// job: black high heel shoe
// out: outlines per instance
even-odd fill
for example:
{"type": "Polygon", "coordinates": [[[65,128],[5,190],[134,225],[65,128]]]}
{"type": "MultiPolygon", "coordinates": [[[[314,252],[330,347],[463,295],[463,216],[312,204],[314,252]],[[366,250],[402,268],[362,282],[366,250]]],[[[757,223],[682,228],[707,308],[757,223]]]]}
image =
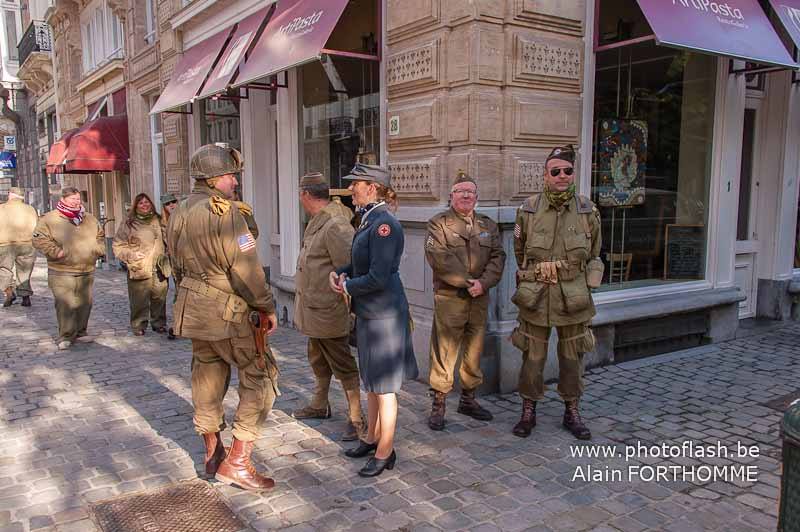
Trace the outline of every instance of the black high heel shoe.
{"type": "Polygon", "coordinates": [[[364,467],[358,472],[359,476],[366,477],[375,477],[381,474],[384,469],[392,470],[395,465],[397,456],[394,450],[387,459],[378,459],[374,457],[370,459],[364,467]]]}
{"type": "Polygon", "coordinates": [[[345,451],[345,455],[351,458],[361,458],[366,456],[371,453],[375,452],[377,448],[377,443],[367,443],[362,440],[359,440],[359,446],[355,448],[349,449],[345,451]]]}

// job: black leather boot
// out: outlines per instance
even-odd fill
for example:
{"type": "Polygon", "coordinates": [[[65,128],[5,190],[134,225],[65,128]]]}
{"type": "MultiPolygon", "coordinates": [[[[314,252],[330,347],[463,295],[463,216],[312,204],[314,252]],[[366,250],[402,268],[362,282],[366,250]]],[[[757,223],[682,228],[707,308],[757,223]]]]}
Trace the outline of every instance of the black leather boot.
{"type": "Polygon", "coordinates": [[[474,390],[463,390],[461,395],[457,412],[481,421],[489,421],[493,419],[493,415],[487,410],[480,406],[480,404],[476,401],[474,390]]]}

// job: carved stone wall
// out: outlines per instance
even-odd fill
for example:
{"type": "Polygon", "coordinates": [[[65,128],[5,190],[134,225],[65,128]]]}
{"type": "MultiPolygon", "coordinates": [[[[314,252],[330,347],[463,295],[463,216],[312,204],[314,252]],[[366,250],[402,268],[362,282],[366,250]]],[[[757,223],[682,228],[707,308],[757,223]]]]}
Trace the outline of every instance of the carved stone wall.
{"type": "Polygon", "coordinates": [[[469,170],[479,183],[482,205],[511,205],[541,187],[544,157],[554,145],[569,143],[579,146],[581,125],[585,0],[387,0],[387,32],[386,83],[388,97],[388,144],[390,169],[404,205],[446,205],[451,181],[459,169],[469,170]]]}

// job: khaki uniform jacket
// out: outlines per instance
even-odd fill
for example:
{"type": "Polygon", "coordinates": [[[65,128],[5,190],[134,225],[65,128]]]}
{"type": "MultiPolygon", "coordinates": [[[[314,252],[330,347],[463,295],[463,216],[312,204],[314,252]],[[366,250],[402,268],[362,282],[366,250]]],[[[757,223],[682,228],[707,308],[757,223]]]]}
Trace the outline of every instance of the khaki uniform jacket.
{"type": "Polygon", "coordinates": [[[38,221],[38,215],[35,209],[21,200],[14,198],[0,205],[0,246],[11,244],[31,244],[34,231],[38,221]]]}
{"type": "Polygon", "coordinates": [[[222,197],[219,192],[197,182],[191,194],[174,212],[169,221],[167,239],[170,257],[179,291],[174,309],[174,328],[177,335],[197,340],[218,341],[230,338],[242,338],[252,335],[247,315],[253,309],[271,314],[275,312],[272,294],[267,284],[264,271],[256,249],[256,243],[236,205],[222,197]]]}
{"type": "Polygon", "coordinates": [[[551,205],[544,194],[536,194],[524,202],[518,210],[514,232],[514,246],[516,262],[520,270],[532,275],[536,263],[559,260],[568,262],[559,272],[559,284],[534,283],[534,289],[544,291],[535,310],[520,308],[519,319],[540,326],[559,326],[589,322],[596,312],[586,280],[586,263],[599,255],[601,247],[600,219],[598,210],[589,199],[581,196],[565,204],[560,211],[551,205]],[[585,206],[579,209],[579,202],[585,206]]]}
{"type": "Polygon", "coordinates": [[[137,280],[148,279],[152,277],[154,268],[162,261],[165,254],[160,218],[154,215],[149,222],[142,222],[138,220],[123,223],[116,232],[112,246],[115,256],[126,263],[130,279],[137,280]],[[141,259],[132,259],[137,252],[145,256],[141,259]]]}
{"type": "Polygon", "coordinates": [[[40,218],[33,235],[33,246],[47,258],[49,269],[64,273],[73,273],[77,274],[94,272],[97,259],[105,255],[106,250],[104,233],[97,220],[92,214],[85,213],[82,223],[78,226],[58,211],[54,210],[47,213],[40,218]],[[62,249],[65,254],[64,258],[59,259],[55,258],[62,249]]]}
{"type": "Polygon", "coordinates": [[[329,286],[329,273],[350,264],[354,230],[350,224],[350,219],[343,215],[342,205],[331,202],[311,219],[305,231],[297,266],[295,281],[296,289],[294,321],[298,329],[304,334],[313,338],[340,338],[348,335],[350,330],[349,311],[342,296],[332,291],[329,286]]]}
{"type": "Polygon", "coordinates": [[[465,219],[452,209],[438,214],[429,220],[425,250],[426,260],[433,270],[433,278],[434,290],[468,288],[467,279],[478,279],[487,291],[499,283],[503,273],[506,256],[497,224],[489,217],[475,212],[471,233],[468,229],[465,219]]]}

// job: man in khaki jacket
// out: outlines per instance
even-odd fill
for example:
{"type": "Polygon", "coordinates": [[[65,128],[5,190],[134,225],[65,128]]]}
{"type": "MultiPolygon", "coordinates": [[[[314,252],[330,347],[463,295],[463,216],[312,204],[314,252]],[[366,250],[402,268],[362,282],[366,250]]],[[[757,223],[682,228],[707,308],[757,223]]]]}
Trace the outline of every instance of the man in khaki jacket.
{"type": "Polygon", "coordinates": [[[306,228],[298,261],[295,282],[296,288],[294,321],[299,331],[308,336],[308,359],[316,379],[316,390],[309,404],[293,413],[296,419],[316,418],[325,419],[332,417],[328,396],[333,375],[342,383],[349,404],[349,422],[342,440],[351,441],[357,440],[363,427],[360,399],[359,372],[348,342],[350,324],[348,308],[343,298],[328,287],[329,273],[351,263],[351,248],[354,232],[349,219],[342,214],[344,206],[329,200],[329,183],[323,174],[313,173],[303,177],[300,182],[300,202],[311,218],[306,228]]]}
{"type": "Polygon", "coordinates": [[[0,288],[6,296],[2,307],[10,307],[17,295],[22,296],[22,306],[31,307],[30,297],[33,293],[30,284],[30,278],[35,262],[35,250],[32,244],[32,236],[38,220],[37,211],[32,207],[24,203],[21,189],[14,187],[9,190],[8,201],[0,205],[0,288]],[[16,295],[14,287],[14,267],[16,267],[16,295]]]}
{"type": "Polygon", "coordinates": [[[478,194],[476,181],[461,171],[452,187],[450,196],[451,206],[449,210],[436,215],[428,222],[428,234],[425,247],[426,258],[433,271],[434,299],[434,317],[431,337],[429,382],[433,395],[433,402],[428,424],[432,430],[444,430],[446,396],[454,387],[454,373],[459,353],[463,349],[460,371],[461,394],[458,412],[482,421],[492,420],[492,414],[477,403],[474,392],[484,380],[479,360],[483,349],[489,301],[488,290],[498,284],[502,276],[506,256],[497,224],[489,217],[475,212],[478,194]]]}
{"type": "Polygon", "coordinates": [[[76,341],[92,341],[86,332],[92,306],[92,289],[96,262],[98,258],[104,256],[106,251],[104,233],[96,218],[83,209],[80,191],[75,188],[68,187],[62,190],[62,198],[57,207],[40,218],[33,235],[33,246],[48,259],[48,284],[53,292],[59,329],[58,347],[62,350],[67,349],[76,341]]]}
{"type": "Polygon", "coordinates": [[[191,195],[171,215],[167,231],[167,243],[178,290],[173,319],[175,334],[192,340],[192,397],[195,411],[194,426],[205,442],[205,472],[223,483],[250,490],[263,490],[274,487],[274,481],[257,472],[250,459],[254,443],[277,395],[277,366],[265,338],[255,334],[250,322],[256,317],[270,335],[278,327],[274,304],[256,248],[256,243],[236,205],[230,199],[243,165],[239,151],[221,143],[202,146],[191,157],[191,173],[195,181],[191,195]],[[239,379],[239,403],[233,425],[233,438],[229,451],[225,452],[220,432],[225,428],[223,402],[232,366],[237,368],[239,379]]]}

